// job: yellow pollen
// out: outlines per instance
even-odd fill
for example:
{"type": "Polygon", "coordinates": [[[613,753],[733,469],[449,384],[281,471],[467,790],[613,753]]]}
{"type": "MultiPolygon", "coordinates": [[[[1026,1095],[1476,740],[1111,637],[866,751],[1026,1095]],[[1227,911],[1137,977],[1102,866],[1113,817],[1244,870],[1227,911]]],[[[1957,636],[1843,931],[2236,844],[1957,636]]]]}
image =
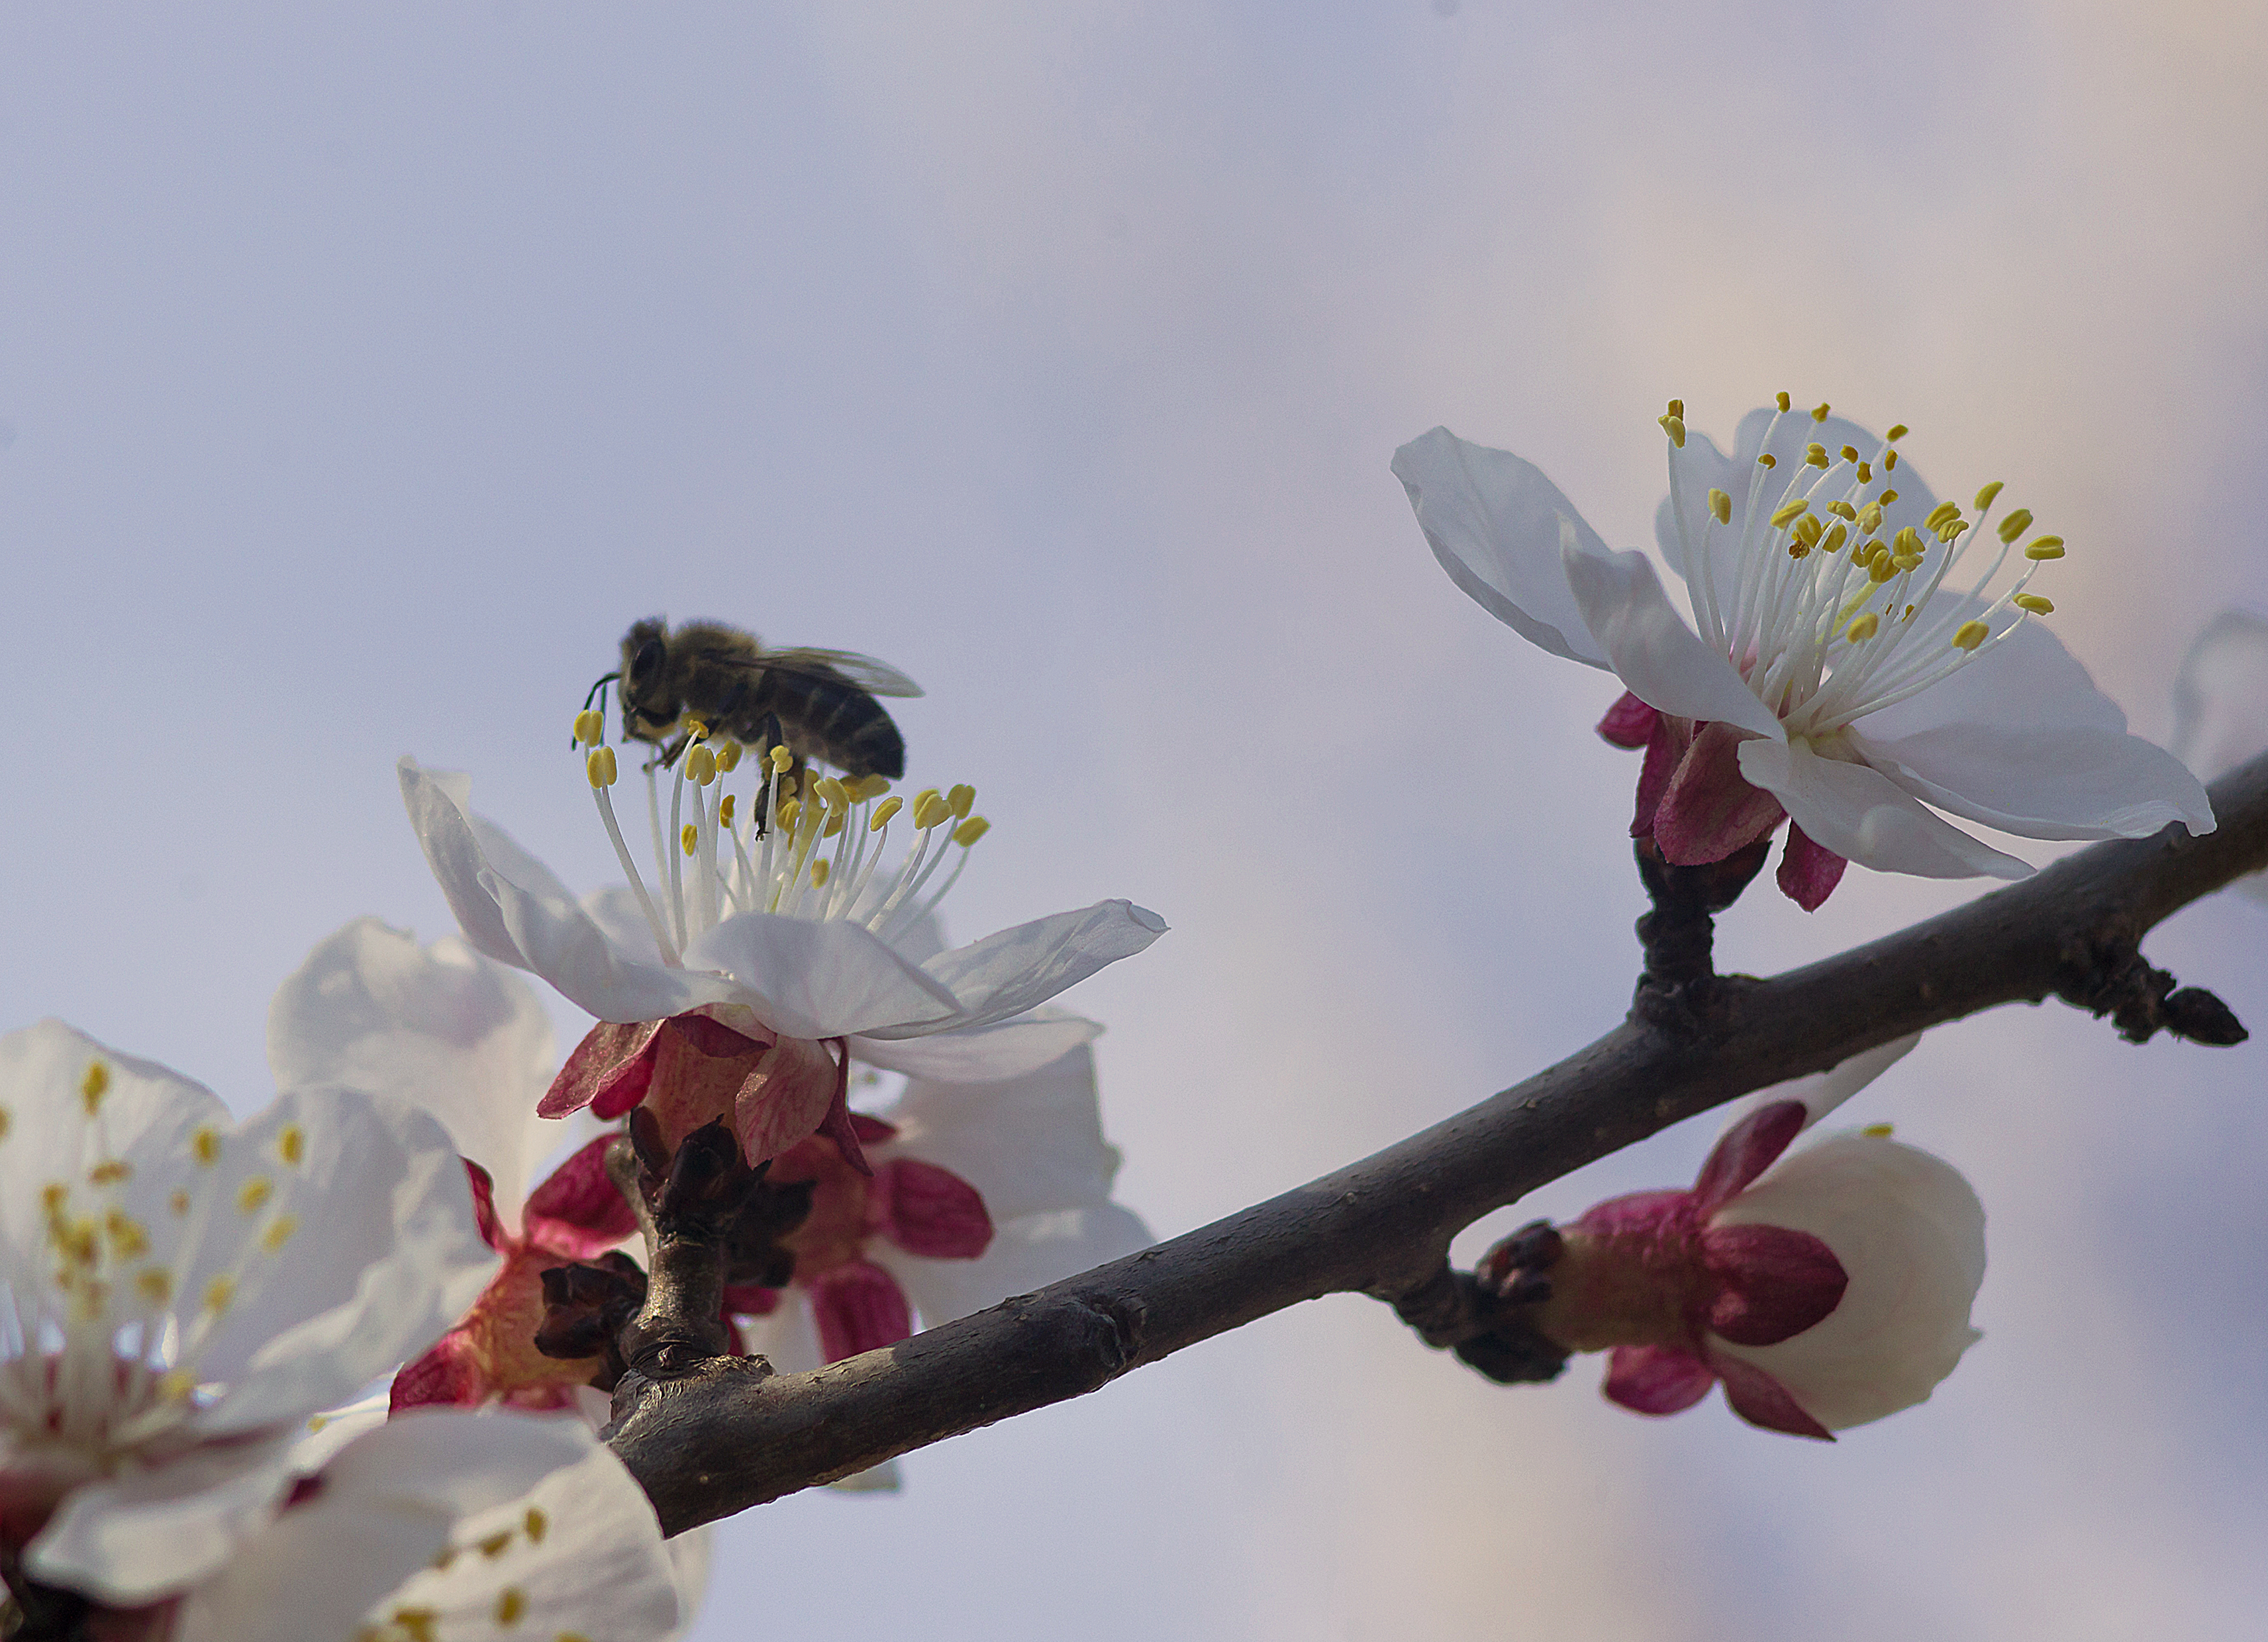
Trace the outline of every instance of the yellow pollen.
{"type": "Polygon", "coordinates": [[[1925,552],[1918,533],[1911,526],[1900,527],[1892,539],[1894,551],[1900,554],[1918,556],[1925,552]]]}
{"type": "Polygon", "coordinates": [[[926,789],[916,796],[913,806],[913,819],[917,827],[927,830],[939,825],[951,814],[950,807],[943,797],[934,789],[926,789]]]}
{"type": "Polygon", "coordinates": [[[1876,498],[1879,504],[1885,508],[1898,499],[1899,492],[1893,489],[1885,488],[1876,498]]]}
{"type": "Polygon", "coordinates": [[[303,1162],[306,1152],[306,1138],[304,1130],[298,1123],[288,1123],[279,1131],[276,1145],[277,1156],[286,1165],[296,1167],[303,1162]]]}
{"type": "Polygon", "coordinates": [[[165,1401],[177,1403],[188,1401],[195,1388],[195,1382],[193,1375],[186,1369],[175,1368],[163,1374],[157,1382],[158,1394],[165,1401]]]}
{"type": "Polygon", "coordinates": [[[1806,461],[1808,465],[1824,468],[1830,466],[1830,460],[1822,445],[1814,442],[1806,446],[1806,461]]]}
{"type": "Polygon", "coordinates": [[[171,1297],[172,1286],[170,1274],[162,1269],[150,1268],[137,1274],[135,1285],[146,1300],[154,1307],[165,1305],[171,1297]]]}
{"type": "Polygon", "coordinates": [[[217,1161],[222,1149],[222,1138],[217,1129],[206,1124],[195,1130],[192,1137],[192,1150],[196,1161],[200,1166],[210,1167],[217,1161]]]}
{"type": "Polygon", "coordinates": [[[592,749],[586,755],[586,777],[593,789],[604,789],[615,784],[618,777],[617,760],[613,747],[601,746],[592,749]]]}
{"type": "Polygon", "coordinates": [[[247,1215],[255,1212],[267,1203],[272,1195],[272,1184],[267,1178],[255,1176],[247,1180],[239,1189],[236,1198],[238,1209],[247,1215]]]}
{"type": "Polygon", "coordinates": [[[170,1211],[177,1216],[186,1215],[191,1203],[190,1194],[185,1189],[177,1189],[170,1196],[168,1200],[170,1211]]]}
{"type": "Polygon", "coordinates": [[[990,822],[985,817],[973,816],[957,825],[952,835],[953,840],[965,848],[971,846],[990,829],[990,822]]]}
{"type": "Polygon", "coordinates": [[[1802,541],[1807,546],[1815,545],[1823,531],[1819,516],[1815,514],[1808,514],[1798,519],[1793,526],[1792,534],[1802,541]]]}
{"type": "Polygon", "coordinates": [[[1778,410],[1783,413],[1788,412],[1793,408],[1790,394],[1784,391],[1776,394],[1776,402],[1778,410]]]}
{"type": "Polygon", "coordinates": [[[2015,594],[2012,601],[2019,607],[2029,613],[2043,615],[2053,613],[2054,606],[2050,600],[2043,596],[2027,593],[2015,594]]]}
{"type": "Polygon", "coordinates": [[[530,1506],[525,1514],[524,1522],[525,1530],[531,1543],[540,1543],[548,1530],[548,1516],[541,1508],[530,1506]]]}
{"type": "Polygon", "coordinates": [[[830,871],[830,862],[824,858],[813,861],[810,869],[810,881],[814,887],[823,887],[828,881],[830,871]]]}
{"type": "Polygon", "coordinates": [[[512,1536],[511,1531],[506,1529],[497,1532],[476,1542],[477,1547],[483,1555],[492,1560],[499,1557],[508,1548],[512,1536]]]}
{"type": "Polygon", "coordinates": [[[1862,1134],[1869,1138],[1890,1138],[1894,1132],[1894,1126],[1887,1122],[1865,1126],[1861,1130],[1862,1134]]]}
{"type": "Polygon", "coordinates": [[[2043,535],[2026,546],[2023,551],[2027,558],[2035,561],[2044,561],[2062,558],[2065,553],[2063,538],[2054,535],[2043,535]]]}
{"type": "Polygon", "coordinates": [[[110,1073],[107,1064],[99,1059],[90,1063],[81,1081],[80,1091],[86,1115],[91,1117],[94,1116],[110,1083],[110,1073]]]}
{"type": "Polygon", "coordinates": [[[276,1217],[263,1233],[261,1240],[263,1247],[269,1253],[278,1252],[296,1232],[298,1222],[295,1217],[286,1214],[276,1217]]]}
{"type": "Polygon", "coordinates": [[[216,1316],[225,1311],[232,1300],[237,1285],[234,1278],[224,1275],[216,1278],[209,1284],[204,1292],[203,1302],[205,1308],[216,1316]]]}
{"type": "Polygon", "coordinates": [[[1848,526],[1839,521],[1827,534],[1824,539],[1819,545],[1822,551],[1831,554],[1838,550],[1847,539],[1848,526]]]}
{"type": "Polygon", "coordinates": [[[696,718],[687,718],[682,721],[681,729],[692,743],[705,741],[711,733],[706,723],[696,718]]]}
{"type": "Polygon", "coordinates": [[[1974,652],[1989,635],[1989,629],[1983,621],[1970,621],[1958,630],[1951,641],[1955,647],[1967,652],[1974,652]]]}
{"type": "Polygon", "coordinates": [[[718,824],[728,829],[733,827],[736,810],[735,795],[726,793],[721,801],[718,812],[718,824]]]}
{"type": "Polygon", "coordinates": [[[1776,468],[1776,459],[1769,453],[1765,453],[1759,455],[1757,459],[1758,465],[1769,469],[1776,468]]]}
{"type": "Polygon", "coordinates": [[[687,757],[685,766],[686,777],[698,786],[705,787],[715,781],[718,771],[718,762],[712,749],[705,744],[694,747],[687,757]]]}
{"type": "Polygon", "coordinates": [[[2002,520],[1996,529],[1996,534],[2004,543],[2011,543],[2033,524],[2034,516],[2029,509],[2019,508],[2002,520]]]}
{"type": "Polygon", "coordinates": [[[1869,570],[1870,578],[1877,585],[1885,584],[1899,573],[1896,555],[1885,554],[1877,556],[1869,570]]]}
{"type": "Polygon", "coordinates": [[[1907,436],[1910,431],[1906,424],[1899,423],[1891,426],[1888,431],[1887,440],[1893,443],[1907,436]]]}
{"type": "Polygon", "coordinates": [[[97,1165],[88,1172],[89,1183],[98,1186],[113,1184],[131,1178],[131,1166],[123,1160],[111,1160],[97,1165]]]}
{"type": "Polygon", "coordinates": [[[775,745],[769,750],[768,760],[773,771],[779,774],[785,774],[793,762],[793,755],[784,745],[775,745]]]}
{"type": "Polygon", "coordinates": [[[870,774],[858,784],[855,797],[860,801],[867,801],[880,798],[887,792],[890,784],[889,779],[878,774],[870,774]]]}
{"type": "Polygon", "coordinates": [[[1857,477],[1861,483],[1871,482],[1873,476],[1871,463],[1862,460],[1857,466],[1857,477]]]}
{"type": "Polygon", "coordinates": [[[903,801],[901,798],[894,796],[887,799],[877,806],[869,821],[869,832],[880,832],[895,815],[903,807],[903,801]]]}
{"type": "Polygon", "coordinates": [[[1669,416],[1682,419],[1684,415],[1684,407],[1683,400],[1679,398],[1671,398],[1667,404],[1667,411],[1669,416]]]}
{"type": "Polygon", "coordinates": [[[1810,414],[1815,423],[1823,423],[1829,416],[1831,409],[1828,402],[1822,401],[1813,409],[1810,414]]]}
{"type": "Polygon", "coordinates": [[[1989,506],[2003,489],[2003,482],[1994,481],[1984,485],[1977,491],[1974,499],[1974,509],[1980,513],[1989,506]]]}
{"type": "Polygon", "coordinates": [[[1666,415],[1658,420],[1675,447],[1682,449],[1685,443],[1686,430],[1682,418],[1675,415],[1666,415]]]}
{"type": "Polygon", "coordinates": [[[1926,517],[1925,526],[1934,532],[1950,520],[1960,517],[1960,511],[1955,504],[1947,501],[1942,502],[1926,517]]]}
{"type": "Polygon", "coordinates": [[[946,801],[955,819],[966,820],[972,812],[976,791],[972,784],[958,784],[946,792],[946,801]]]}
{"type": "Polygon", "coordinates": [[[1855,521],[1859,516],[1856,510],[1848,503],[1838,498],[1829,502],[1826,505],[1827,512],[1843,519],[1855,521]]]}
{"type": "Polygon", "coordinates": [[[729,774],[736,769],[743,753],[742,745],[736,740],[727,738],[716,744],[714,750],[718,768],[720,772],[729,774]]]}
{"type": "Polygon", "coordinates": [[[604,735],[604,716],[598,709],[587,708],[578,712],[573,721],[573,737],[577,743],[586,747],[597,746],[604,735]]]}
{"type": "Polygon", "coordinates": [[[831,811],[840,811],[847,808],[850,800],[845,788],[840,780],[832,777],[822,777],[815,784],[816,797],[831,811]]]}
{"type": "Polygon", "coordinates": [[[696,854],[698,837],[697,827],[692,823],[685,823],[681,828],[681,842],[683,854],[689,858],[696,854]]]}
{"type": "Polygon", "coordinates": [[[1783,528],[1790,522],[1808,512],[1809,504],[1807,499],[1799,498],[1782,504],[1771,517],[1771,523],[1773,528],[1783,528]]]}
{"type": "Polygon", "coordinates": [[[1721,490],[1712,487],[1708,493],[1708,503],[1711,512],[1719,524],[1730,523],[1731,500],[1728,494],[1721,490]]]}
{"type": "Polygon", "coordinates": [[[1852,445],[1845,445],[1841,446],[1838,453],[1845,461],[1856,463],[1859,459],[1858,450],[1852,445]]]}
{"type": "Polygon", "coordinates": [[[1870,535],[1878,531],[1882,521],[1883,511],[1881,505],[1871,504],[1856,517],[1861,534],[1870,535]]]}
{"type": "Polygon", "coordinates": [[[494,1611],[497,1624],[503,1626],[514,1625],[522,1616],[526,1608],[526,1599],[523,1592],[517,1587],[506,1587],[497,1598],[494,1611]]]}

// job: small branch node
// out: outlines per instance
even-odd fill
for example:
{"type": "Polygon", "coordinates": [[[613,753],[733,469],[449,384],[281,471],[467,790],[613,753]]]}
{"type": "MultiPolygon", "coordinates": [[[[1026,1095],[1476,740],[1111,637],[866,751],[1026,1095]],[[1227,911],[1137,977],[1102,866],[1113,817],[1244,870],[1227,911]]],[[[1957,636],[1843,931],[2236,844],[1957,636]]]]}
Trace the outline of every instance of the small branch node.
{"type": "Polygon", "coordinates": [[[2228,1005],[2206,989],[2179,986],[2173,975],[2148,965],[2133,947],[2099,948],[2075,977],[2058,988],[2060,997],[2099,1017],[2109,1015],[2120,1035],[2132,1043],[2144,1043],[2161,1029],[2180,1039],[2215,1047],[2231,1047],[2245,1041],[2250,1034],[2228,1005]]]}

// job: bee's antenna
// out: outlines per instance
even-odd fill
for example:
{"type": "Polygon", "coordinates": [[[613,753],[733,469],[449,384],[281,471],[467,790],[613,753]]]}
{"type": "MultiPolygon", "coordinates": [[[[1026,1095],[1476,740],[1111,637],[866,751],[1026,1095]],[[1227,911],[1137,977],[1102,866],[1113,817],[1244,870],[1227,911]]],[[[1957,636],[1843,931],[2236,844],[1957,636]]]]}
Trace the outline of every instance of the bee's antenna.
{"type": "Polygon", "coordinates": [[[599,679],[586,694],[584,711],[589,711],[594,701],[598,701],[602,719],[605,712],[603,696],[607,686],[611,682],[619,681],[622,675],[617,672],[604,675],[599,679]]]}

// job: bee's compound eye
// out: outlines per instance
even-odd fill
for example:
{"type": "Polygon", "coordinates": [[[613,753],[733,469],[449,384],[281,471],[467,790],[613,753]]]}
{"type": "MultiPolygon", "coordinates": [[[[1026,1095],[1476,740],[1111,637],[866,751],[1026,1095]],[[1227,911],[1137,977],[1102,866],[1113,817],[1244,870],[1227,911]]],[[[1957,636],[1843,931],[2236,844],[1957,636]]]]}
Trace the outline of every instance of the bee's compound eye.
{"type": "Polygon", "coordinates": [[[630,664],[625,681],[631,690],[641,693],[655,681],[661,668],[665,652],[662,641],[657,638],[647,640],[639,649],[630,664]]]}

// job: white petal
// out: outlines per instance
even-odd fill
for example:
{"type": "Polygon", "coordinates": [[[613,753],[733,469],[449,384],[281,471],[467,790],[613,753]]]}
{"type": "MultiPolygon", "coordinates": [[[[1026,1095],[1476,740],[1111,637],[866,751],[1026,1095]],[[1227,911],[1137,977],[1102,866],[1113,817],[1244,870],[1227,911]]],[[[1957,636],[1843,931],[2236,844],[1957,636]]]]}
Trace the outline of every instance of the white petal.
{"type": "Polygon", "coordinates": [[[1418,522],[1440,563],[1461,589],[1525,638],[1555,654],[1594,666],[1606,666],[1603,652],[1585,625],[1561,566],[1561,524],[1565,520],[1585,549],[1604,552],[1604,544],[1553,483],[1532,465],[1511,453],[1467,443],[1440,426],[1397,450],[1391,468],[1404,485],[1418,522]]]}
{"type": "Polygon", "coordinates": [[[927,1327],[981,1310],[1012,1295],[1030,1292],[1147,1247],[1153,1240],[1146,1226],[1128,1209],[1108,1204],[1026,1216],[996,1224],[994,1240],[983,1255],[973,1261],[918,1258],[878,1241],[869,1254],[895,1275],[927,1327]]]}
{"type": "Polygon", "coordinates": [[[288,1436],[200,1447],[171,1462],[74,1490],[27,1549],[27,1560],[40,1579],[122,1606],[137,1606],[183,1589],[222,1567],[265,1526],[292,1476],[288,1436]]]}
{"type": "Polygon", "coordinates": [[[936,1165],[958,1175],[977,1189],[996,1224],[1033,1212],[1101,1205],[1108,1201],[1121,1155],[1102,1136],[1093,1051],[1083,1043],[1035,1071],[1000,1081],[957,1083],[910,1079],[899,1101],[881,1116],[898,1128],[892,1152],[936,1165]]]}
{"type": "Polygon", "coordinates": [[[862,925],[840,920],[824,922],[748,911],[726,919],[692,945],[687,954],[688,964],[725,970],[740,984],[734,1000],[747,1004],[767,1026],[783,1035],[815,1040],[951,1020],[958,1005],[955,993],[908,961],[862,925]]]}
{"type": "Polygon", "coordinates": [[[2203,630],[2183,660],[2174,689],[2175,729],[2169,742],[2170,749],[2203,779],[2210,780],[2268,750],[2268,618],[2231,609],[2221,613],[2203,630]]]}
{"type": "MultiPolygon", "coordinates": [[[[1954,673],[1906,701],[1856,720],[1856,727],[1872,740],[1888,740],[1950,725],[1982,725],[2025,730],[2050,727],[2088,728],[2123,733],[2127,725],[2124,711],[2096,687],[2090,674],[2041,619],[2026,618],[1954,673]]],[[[1915,618],[1916,622],[1942,627],[1951,615],[1970,619],[1983,613],[1982,604],[1941,594],[1915,618]]],[[[2008,626],[2007,611],[1992,622],[1996,630],[2008,626]]]]}
{"type": "Polygon", "coordinates": [[[1825,1071],[1792,1079],[1756,1091],[1727,1108],[1725,1129],[1728,1130],[1759,1108],[1797,1100],[1806,1107],[1804,1128],[1808,1129],[1881,1075],[1920,1042],[1918,1032],[1852,1056],[1825,1071]]]}
{"type": "Polygon", "coordinates": [[[532,988],[513,973],[451,937],[422,948],[412,936],[365,917],[324,940],[276,992],[269,1017],[269,1058],[279,1087],[335,1084],[402,1099],[437,1117],[463,1155],[481,1164],[494,1178],[496,1208],[512,1230],[535,1163],[559,1138],[560,1125],[534,1115],[558,1062],[549,1019],[532,988]]]}
{"type": "Polygon", "coordinates": [[[897,1461],[893,1459],[837,1480],[828,1485],[833,1489],[849,1494],[879,1493],[894,1494],[902,1491],[903,1485],[902,1471],[897,1461]]]}
{"type": "Polygon", "coordinates": [[[1777,717],[1749,688],[1728,659],[1703,642],[1670,602],[1651,561],[1638,551],[1588,553],[1572,549],[1564,556],[1567,578],[1589,625],[1626,687],[1648,704],[1674,716],[1731,724],[1777,742],[1786,734],[1777,717]]]}
{"type": "MultiPolygon", "coordinates": [[[[959,999],[962,1012],[952,1021],[955,1027],[989,1025],[1030,1010],[1118,959],[1142,952],[1168,927],[1159,916],[1124,900],[1108,900],[1082,909],[1054,915],[1007,929],[927,961],[923,969],[959,999]]],[[[869,1034],[881,1038],[911,1035],[909,1029],[891,1028],[869,1034]]]]}
{"type": "Polygon", "coordinates": [[[1053,1063],[1101,1032],[1099,1024],[1045,1006],[995,1024],[895,1040],[854,1038],[850,1046],[856,1058],[880,1068],[950,1083],[977,1083],[1016,1078],[1053,1063]]]}
{"type": "Polygon", "coordinates": [[[1754,740],[1737,749],[1742,773],[1751,784],[1771,792],[1808,836],[1827,849],[1874,870],[1944,878],[1988,875],[2014,880],[2029,874],[2029,866],[1986,845],[1946,822],[1869,766],[1817,756],[1802,740],[1779,744],[1754,740]]]}
{"type": "Polygon", "coordinates": [[[1714,1348],[1752,1363],[1779,1378],[1804,1409],[1832,1430],[1862,1424],[1925,1400],[1977,1337],[1969,1316],[1984,1270],[1984,1211],[1959,1171],[1929,1154],[1879,1136],[1837,1135],[1791,1153],[1715,1217],[1715,1224],[1771,1224],[1808,1233],[1824,1241],[1844,1266],[1851,1283],[1835,1312],[1816,1326],[1777,1346],[1745,1349],[1717,1343],[1714,1348]]]}
{"type": "Polygon", "coordinates": [[[689,1632],[709,1587],[713,1557],[713,1535],[707,1524],[680,1534],[664,1542],[664,1549],[669,1558],[679,1608],[678,1626],[669,1633],[669,1642],[677,1642],[689,1632]]]}
{"type": "Polygon", "coordinates": [[[1849,740],[1866,759],[1907,792],[1953,814],[2021,836],[2055,839],[2148,836],[2176,820],[2198,836],[2215,828],[2209,799],[2195,777],[2171,754],[2139,737],[2093,726],[2013,727],[1953,725],[1885,741],[1852,733],[1849,740]]]}

